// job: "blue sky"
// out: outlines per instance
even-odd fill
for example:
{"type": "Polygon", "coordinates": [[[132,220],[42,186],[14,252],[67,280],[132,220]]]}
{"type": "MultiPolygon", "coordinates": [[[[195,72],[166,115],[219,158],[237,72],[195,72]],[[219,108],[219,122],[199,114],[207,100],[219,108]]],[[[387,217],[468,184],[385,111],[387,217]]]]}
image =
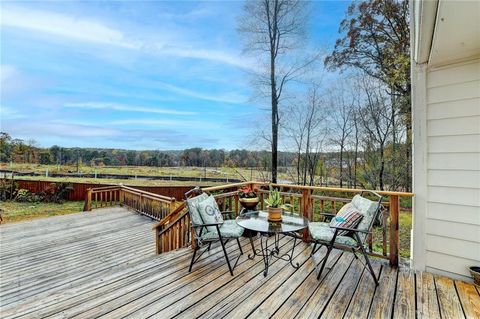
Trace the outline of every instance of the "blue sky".
{"type": "MultiPolygon", "coordinates": [[[[252,99],[249,74],[254,66],[250,57],[242,53],[242,44],[236,30],[237,18],[241,13],[243,1],[185,1],[65,2],[13,2],[1,1],[1,100],[1,130],[19,138],[36,140],[40,146],[52,146],[109,147],[135,149],[182,149],[188,147],[221,148],[248,148],[252,129],[247,119],[261,118],[265,112],[265,106],[252,99]]],[[[349,3],[345,1],[316,1],[311,5],[310,49],[330,51],[337,37],[338,26],[349,3]]]]}

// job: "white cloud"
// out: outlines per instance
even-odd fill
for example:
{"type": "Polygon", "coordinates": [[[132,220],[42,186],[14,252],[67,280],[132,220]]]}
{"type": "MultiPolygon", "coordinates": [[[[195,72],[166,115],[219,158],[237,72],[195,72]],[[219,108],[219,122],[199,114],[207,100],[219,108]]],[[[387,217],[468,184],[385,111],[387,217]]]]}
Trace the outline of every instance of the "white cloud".
{"type": "Polygon", "coordinates": [[[8,6],[3,8],[1,23],[4,26],[16,27],[41,32],[49,33],[73,39],[91,42],[101,43],[114,45],[129,48],[138,48],[138,44],[126,41],[124,35],[121,31],[114,29],[92,20],[85,19],[44,11],[27,9],[16,6],[8,6]]]}
{"type": "Polygon", "coordinates": [[[228,103],[238,104],[242,104],[247,101],[247,97],[236,93],[224,94],[215,95],[202,93],[180,87],[170,84],[161,82],[157,82],[159,86],[165,89],[175,93],[200,99],[205,100],[228,103]]]}
{"type": "Polygon", "coordinates": [[[180,120],[162,119],[125,119],[123,120],[118,120],[106,122],[105,124],[114,126],[118,125],[123,126],[135,125],[146,126],[156,126],[177,128],[178,127],[202,128],[207,127],[210,129],[215,128],[221,127],[215,123],[204,121],[190,121],[188,120],[184,121],[180,120]]]}
{"type": "Polygon", "coordinates": [[[25,29],[32,31],[52,34],[74,40],[116,46],[129,49],[137,50],[154,55],[163,55],[184,58],[191,58],[207,60],[236,66],[242,68],[251,69],[252,65],[249,61],[241,57],[236,52],[230,52],[208,48],[191,46],[192,41],[187,41],[185,36],[181,34],[176,34],[176,30],[159,30],[155,39],[146,41],[139,40],[141,37],[141,32],[137,31],[133,39],[124,32],[98,21],[70,15],[26,8],[18,6],[4,5],[1,13],[0,25],[4,27],[13,27],[25,29]],[[167,35],[175,34],[169,38],[171,39],[159,39],[158,34],[167,35]]]}
{"type": "Polygon", "coordinates": [[[63,105],[68,108],[91,109],[102,109],[118,111],[127,111],[132,112],[151,113],[164,114],[177,115],[192,115],[196,114],[195,112],[185,111],[180,111],[176,110],[153,107],[147,107],[130,105],[118,104],[114,103],[92,102],[81,102],[77,103],[67,103],[63,105]]]}

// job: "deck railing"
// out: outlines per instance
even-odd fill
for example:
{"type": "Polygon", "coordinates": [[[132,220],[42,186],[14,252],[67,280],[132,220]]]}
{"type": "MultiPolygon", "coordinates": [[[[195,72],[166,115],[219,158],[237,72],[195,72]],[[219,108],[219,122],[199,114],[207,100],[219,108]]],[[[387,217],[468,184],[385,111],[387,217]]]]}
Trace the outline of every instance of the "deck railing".
{"type": "Polygon", "coordinates": [[[93,208],[99,208],[113,206],[125,206],[151,218],[159,221],[163,219],[173,211],[179,203],[173,198],[155,194],[126,186],[120,185],[118,186],[110,186],[95,188],[91,188],[87,190],[84,208],[84,211],[89,211],[93,208]]]}
{"type": "MultiPolygon", "coordinates": [[[[283,202],[292,205],[292,211],[305,217],[310,221],[322,221],[321,212],[335,213],[357,193],[361,193],[362,189],[351,189],[309,186],[278,184],[271,184],[260,182],[246,182],[206,188],[202,191],[213,194],[222,211],[229,210],[238,214],[240,210],[237,189],[243,186],[258,187],[260,200],[259,209],[265,209],[264,199],[268,196],[269,185],[279,189],[283,202]]],[[[382,204],[382,223],[376,226],[377,231],[368,237],[368,251],[371,255],[388,260],[392,266],[397,266],[399,262],[399,225],[400,197],[412,197],[413,193],[385,191],[375,191],[386,199],[382,204]]],[[[191,239],[194,234],[189,224],[188,214],[185,205],[181,205],[152,228],[156,231],[157,247],[157,253],[164,252],[188,246],[192,241],[191,239]]],[[[304,231],[304,240],[308,241],[308,232],[304,231]]]]}

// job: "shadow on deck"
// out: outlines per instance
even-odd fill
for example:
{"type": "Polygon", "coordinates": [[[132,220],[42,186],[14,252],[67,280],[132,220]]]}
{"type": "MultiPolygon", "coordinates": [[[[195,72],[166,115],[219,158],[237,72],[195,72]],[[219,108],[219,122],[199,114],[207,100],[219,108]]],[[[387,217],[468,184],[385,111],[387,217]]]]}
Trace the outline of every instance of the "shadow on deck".
{"type": "MultiPolygon", "coordinates": [[[[295,250],[295,260],[302,266],[297,271],[282,260],[274,260],[267,277],[263,278],[263,263],[260,257],[250,260],[246,257],[251,250],[248,240],[242,240],[244,252],[232,277],[229,273],[219,246],[215,247],[194,266],[192,273],[187,273],[192,250],[184,249],[156,256],[150,219],[119,208],[109,208],[71,215],[1,226],[0,281],[0,314],[2,318],[33,318],[53,317],[72,318],[119,317],[144,318],[150,317],[169,318],[177,316],[182,318],[207,317],[222,318],[310,317],[339,318],[413,318],[417,317],[434,318],[480,318],[480,292],[471,284],[425,273],[413,273],[406,269],[395,270],[380,262],[374,262],[374,268],[380,275],[380,285],[376,289],[370,276],[352,254],[336,252],[331,259],[329,273],[325,272],[321,281],[316,280],[309,247],[304,243],[299,243],[295,250]]],[[[281,250],[289,250],[293,242],[289,237],[281,239],[281,250]]],[[[233,256],[239,252],[235,243],[228,243],[228,249],[233,256]]]]}

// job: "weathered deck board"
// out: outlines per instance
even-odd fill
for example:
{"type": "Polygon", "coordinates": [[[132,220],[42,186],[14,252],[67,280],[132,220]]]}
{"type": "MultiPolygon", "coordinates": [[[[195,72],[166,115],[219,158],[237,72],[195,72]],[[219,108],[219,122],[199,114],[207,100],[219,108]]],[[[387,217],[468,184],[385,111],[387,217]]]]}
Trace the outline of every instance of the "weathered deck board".
{"type": "MultiPolygon", "coordinates": [[[[263,278],[263,262],[260,256],[252,260],[246,258],[251,251],[250,243],[245,238],[241,242],[244,253],[240,258],[233,277],[229,274],[221,248],[215,245],[194,267],[192,273],[187,273],[192,250],[184,249],[160,255],[154,255],[154,238],[151,230],[152,222],[147,218],[120,208],[113,208],[0,226],[0,318],[147,318],[247,318],[307,318],[377,318],[382,316],[400,318],[414,317],[421,318],[480,318],[480,293],[472,284],[426,273],[415,273],[407,269],[393,269],[379,261],[372,262],[374,269],[380,276],[380,286],[376,288],[370,275],[350,253],[333,251],[321,279],[317,281],[314,261],[310,256],[310,247],[302,242],[297,242],[294,255],[301,268],[295,269],[286,262],[274,259],[267,277],[263,278]]],[[[292,247],[293,239],[286,237],[280,240],[281,251],[286,252],[292,247]]],[[[236,242],[228,242],[227,248],[232,261],[239,252],[236,242]]],[[[324,253],[321,249],[315,260],[320,260],[324,253]]]]}

